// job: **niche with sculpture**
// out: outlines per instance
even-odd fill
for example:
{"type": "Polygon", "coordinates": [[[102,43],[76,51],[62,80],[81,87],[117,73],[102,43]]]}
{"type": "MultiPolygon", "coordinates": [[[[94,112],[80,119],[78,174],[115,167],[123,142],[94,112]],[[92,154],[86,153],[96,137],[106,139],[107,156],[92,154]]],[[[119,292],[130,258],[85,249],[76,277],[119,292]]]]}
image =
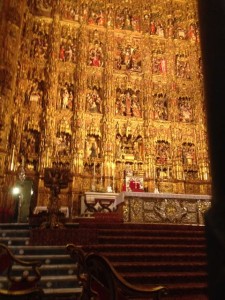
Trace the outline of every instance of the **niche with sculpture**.
{"type": "Polygon", "coordinates": [[[138,12],[138,11],[126,6],[117,6],[115,10],[115,27],[118,29],[136,31],[140,31],[140,25],[141,21],[140,12],[138,12]]]}
{"type": "Polygon", "coordinates": [[[126,116],[137,117],[141,117],[142,113],[140,101],[140,91],[138,90],[134,90],[130,88],[126,89],[121,88],[117,88],[116,91],[116,115],[126,116]]]}
{"type": "Polygon", "coordinates": [[[77,59],[77,29],[70,26],[68,26],[64,25],[61,30],[61,36],[59,54],[59,60],[62,62],[76,63],[77,59]]]}
{"type": "Polygon", "coordinates": [[[143,157],[143,140],[142,136],[124,135],[117,133],[116,137],[115,150],[115,158],[117,161],[122,160],[133,160],[142,161],[143,157]]]}
{"type": "Polygon", "coordinates": [[[86,100],[86,111],[93,113],[102,113],[102,103],[103,93],[102,88],[95,85],[93,86],[89,86],[87,91],[86,100]]]}
{"type": "Polygon", "coordinates": [[[163,165],[161,166],[157,166],[156,169],[156,174],[154,174],[154,175],[157,181],[158,180],[167,180],[172,178],[172,168],[171,166],[167,166],[163,165]]]}
{"type": "Polygon", "coordinates": [[[196,164],[196,160],[195,145],[193,143],[189,142],[184,142],[182,145],[182,161],[184,165],[194,165],[196,164]]]}
{"type": "Polygon", "coordinates": [[[58,86],[58,96],[57,109],[61,109],[65,110],[66,109],[71,110],[73,109],[74,101],[74,91],[73,74],[69,74],[61,73],[60,75],[59,73],[58,86]]]}
{"type": "Polygon", "coordinates": [[[171,158],[171,150],[170,143],[168,141],[162,140],[158,140],[156,143],[156,164],[165,165],[169,163],[171,158]]]}
{"type": "Polygon", "coordinates": [[[88,53],[87,64],[88,66],[97,67],[103,67],[104,65],[104,45],[105,45],[104,41],[104,37],[102,33],[96,29],[94,31],[92,30],[89,31],[89,38],[88,53]]]}
{"type": "Polygon", "coordinates": [[[86,160],[97,160],[101,155],[100,148],[101,150],[101,141],[100,136],[93,134],[88,134],[85,141],[85,150],[84,155],[86,160]]]}
{"type": "Polygon", "coordinates": [[[61,15],[62,19],[71,20],[69,21],[74,21],[78,22],[80,17],[79,13],[79,9],[78,2],[77,0],[72,0],[74,1],[69,0],[71,1],[64,1],[61,5],[61,15]]]}
{"type": "Polygon", "coordinates": [[[191,78],[191,72],[190,63],[189,59],[190,59],[188,54],[181,51],[177,55],[176,53],[175,62],[175,73],[177,77],[181,79],[190,80],[191,78]]]}
{"type": "Polygon", "coordinates": [[[26,164],[26,167],[30,170],[37,171],[38,165],[39,146],[40,142],[40,134],[38,131],[34,130],[24,130],[21,137],[20,148],[20,152],[23,156],[25,160],[26,164]]]}
{"type": "Polygon", "coordinates": [[[54,1],[55,0],[44,0],[40,1],[38,0],[34,0],[32,1],[28,1],[28,6],[29,4],[32,11],[33,9],[36,13],[44,15],[49,17],[51,14],[52,8],[54,1]]]}
{"type": "Polygon", "coordinates": [[[140,46],[141,44],[140,39],[136,38],[133,38],[129,40],[124,36],[117,36],[115,40],[116,46],[115,45],[114,64],[114,68],[117,70],[127,70],[137,72],[141,72],[142,70],[142,58],[140,46]]]}
{"type": "Polygon", "coordinates": [[[162,93],[157,93],[153,95],[153,99],[154,115],[155,120],[168,120],[168,99],[166,94],[162,93]]]}
{"type": "Polygon", "coordinates": [[[165,37],[165,33],[166,29],[164,20],[163,11],[163,7],[161,6],[157,6],[146,4],[144,8],[143,15],[143,25],[142,23],[143,31],[146,33],[148,33],[153,36],[165,37]]]}
{"type": "Polygon", "coordinates": [[[35,21],[33,25],[33,37],[31,41],[30,56],[33,59],[37,58],[40,59],[47,59],[49,55],[49,42],[50,40],[49,35],[50,27],[49,23],[46,22],[42,20],[43,21],[35,21]]]}
{"type": "Polygon", "coordinates": [[[192,122],[193,120],[193,110],[191,98],[187,96],[180,96],[178,99],[178,120],[182,122],[192,122]]]}
{"type": "Polygon", "coordinates": [[[28,85],[27,89],[25,93],[25,104],[28,105],[35,106],[37,109],[38,105],[40,107],[44,107],[44,97],[46,89],[45,85],[46,85],[45,81],[42,78],[34,77],[32,79],[28,81],[28,85]]]}
{"type": "Polygon", "coordinates": [[[89,5],[88,18],[88,22],[87,20],[88,25],[91,25],[104,26],[106,22],[105,5],[106,4],[102,1],[97,1],[99,2],[94,2],[89,5]]]}
{"type": "Polygon", "coordinates": [[[57,129],[54,145],[53,150],[53,155],[55,158],[57,160],[62,162],[67,160],[68,161],[70,157],[71,151],[71,140],[72,136],[70,120],[69,120],[64,117],[59,121],[59,123],[57,129]]]}

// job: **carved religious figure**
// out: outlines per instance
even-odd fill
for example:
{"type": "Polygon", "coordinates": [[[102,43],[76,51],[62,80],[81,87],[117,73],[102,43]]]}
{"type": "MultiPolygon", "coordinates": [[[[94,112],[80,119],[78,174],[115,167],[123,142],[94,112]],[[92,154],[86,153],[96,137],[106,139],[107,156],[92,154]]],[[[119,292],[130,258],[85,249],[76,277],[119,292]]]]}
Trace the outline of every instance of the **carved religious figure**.
{"type": "Polygon", "coordinates": [[[183,164],[186,164],[191,165],[195,163],[195,145],[192,143],[188,143],[186,142],[182,144],[182,152],[183,164]]]}
{"type": "Polygon", "coordinates": [[[154,118],[157,120],[168,120],[168,104],[166,95],[162,94],[164,93],[160,93],[155,95],[154,96],[154,118]]]}
{"type": "Polygon", "coordinates": [[[90,135],[88,135],[86,139],[85,146],[85,158],[88,159],[94,159],[99,157],[100,155],[100,141],[98,136],[90,135]]]}
{"type": "Polygon", "coordinates": [[[169,142],[162,140],[158,140],[156,144],[156,163],[161,164],[166,164],[170,158],[170,146],[169,142]]]}
{"type": "Polygon", "coordinates": [[[25,94],[25,103],[30,104],[42,105],[43,103],[42,104],[44,93],[42,83],[42,81],[37,80],[39,79],[34,79],[30,84],[25,94]]]}
{"type": "Polygon", "coordinates": [[[61,34],[61,39],[59,53],[59,60],[62,62],[69,62],[74,63],[76,62],[77,54],[77,33],[75,29],[71,29],[70,27],[66,26],[65,25],[62,29],[61,34]]]}
{"type": "Polygon", "coordinates": [[[100,95],[101,95],[101,89],[94,86],[91,91],[87,94],[86,99],[86,103],[87,111],[92,112],[101,113],[102,111],[102,99],[100,95]]]}
{"type": "Polygon", "coordinates": [[[74,93],[74,89],[73,85],[67,82],[61,87],[60,92],[60,108],[63,109],[69,109],[71,110],[73,106],[74,93]]]}
{"type": "Polygon", "coordinates": [[[140,72],[142,68],[142,60],[140,50],[138,43],[138,41],[133,41],[133,43],[129,43],[125,44],[118,40],[117,43],[117,50],[115,54],[115,68],[119,70],[128,70],[140,72]]]}
{"type": "Polygon", "coordinates": [[[33,38],[31,41],[30,57],[32,58],[36,58],[40,59],[44,58],[45,60],[48,56],[49,42],[49,26],[47,23],[41,22],[35,22],[33,28],[33,38]]]}
{"type": "Polygon", "coordinates": [[[188,97],[179,97],[178,102],[179,116],[179,120],[185,122],[192,122],[193,120],[193,114],[192,110],[191,99],[188,97]]]}
{"type": "Polygon", "coordinates": [[[124,90],[119,88],[118,88],[116,92],[116,114],[124,116],[141,117],[142,113],[141,111],[140,100],[140,92],[138,91],[134,91],[131,89],[124,90]]]}
{"type": "Polygon", "coordinates": [[[79,9],[77,1],[73,1],[72,3],[64,2],[63,2],[61,6],[61,10],[62,18],[74,21],[79,21],[79,9]]]}
{"type": "Polygon", "coordinates": [[[153,73],[158,75],[163,74],[161,75],[166,74],[166,59],[164,57],[158,56],[154,56],[152,60],[152,71],[153,73]]]}
{"type": "Polygon", "coordinates": [[[88,23],[89,25],[93,25],[104,26],[105,24],[105,19],[106,19],[104,7],[105,6],[101,7],[100,3],[96,4],[96,6],[93,2],[92,6],[91,4],[89,10],[88,23]]]}

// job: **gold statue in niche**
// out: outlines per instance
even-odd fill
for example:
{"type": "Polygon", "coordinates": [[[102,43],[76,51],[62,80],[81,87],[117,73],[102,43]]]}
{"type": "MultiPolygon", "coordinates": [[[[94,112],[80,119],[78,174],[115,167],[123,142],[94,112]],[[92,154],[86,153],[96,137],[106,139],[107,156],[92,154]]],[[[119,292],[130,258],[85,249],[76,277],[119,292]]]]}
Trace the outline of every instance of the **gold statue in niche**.
{"type": "Polygon", "coordinates": [[[88,92],[86,98],[86,108],[88,112],[97,113],[102,113],[102,92],[101,88],[99,88],[95,86],[93,86],[88,92]]]}
{"type": "Polygon", "coordinates": [[[124,90],[124,89],[117,88],[116,93],[116,114],[119,115],[124,116],[141,117],[142,115],[140,103],[140,91],[133,91],[132,89],[128,89],[124,90]]]}
{"type": "Polygon", "coordinates": [[[117,38],[116,43],[117,43],[117,47],[115,53],[115,69],[120,70],[127,70],[137,72],[141,72],[142,68],[142,60],[141,55],[140,44],[138,39],[133,39],[130,41],[126,40],[125,36],[122,36],[117,38]]]}
{"type": "Polygon", "coordinates": [[[61,39],[59,53],[59,59],[62,63],[63,62],[75,63],[77,59],[77,30],[75,29],[71,29],[71,27],[63,25],[61,32],[61,39]]]}

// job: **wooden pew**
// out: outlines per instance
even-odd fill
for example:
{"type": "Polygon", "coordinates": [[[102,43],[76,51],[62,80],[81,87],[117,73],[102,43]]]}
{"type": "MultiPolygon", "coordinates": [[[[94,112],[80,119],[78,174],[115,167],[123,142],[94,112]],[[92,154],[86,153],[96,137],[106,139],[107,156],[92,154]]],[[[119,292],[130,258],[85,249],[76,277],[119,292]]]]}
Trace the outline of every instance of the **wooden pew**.
{"type": "Polygon", "coordinates": [[[0,244],[0,275],[5,275],[7,279],[7,283],[8,287],[4,289],[5,288],[0,288],[0,300],[5,300],[9,299],[13,300],[30,300],[28,299],[36,300],[41,299],[43,294],[44,294],[41,288],[37,287],[41,277],[39,270],[40,265],[41,267],[41,262],[37,261],[27,262],[29,261],[24,261],[15,257],[8,247],[3,244],[0,244]],[[21,270],[21,275],[17,276],[13,275],[13,265],[17,264],[23,267],[21,270]]]}
{"type": "Polygon", "coordinates": [[[87,300],[91,299],[98,300],[126,300],[135,298],[160,300],[163,296],[167,295],[167,290],[164,286],[143,287],[137,287],[130,284],[116,271],[108,259],[102,255],[95,253],[86,253],[83,251],[81,246],[77,246],[73,244],[67,244],[67,250],[75,263],[78,263],[78,278],[83,289],[81,300],[87,300]]]}

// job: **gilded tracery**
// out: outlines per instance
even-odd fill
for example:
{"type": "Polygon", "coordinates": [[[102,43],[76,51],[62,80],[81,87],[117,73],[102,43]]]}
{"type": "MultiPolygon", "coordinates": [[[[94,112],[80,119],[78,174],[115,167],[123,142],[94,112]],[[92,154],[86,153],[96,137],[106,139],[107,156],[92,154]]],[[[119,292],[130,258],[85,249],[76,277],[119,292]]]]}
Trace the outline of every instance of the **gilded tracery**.
{"type": "Polygon", "coordinates": [[[4,48],[1,49],[1,66],[0,77],[1,105],[0,136],[4,146],[0,149],[1,177],[15,175],[23,154],[26,170],[37,184],[37,201],[45,202],[42,175],[45,167],[49,167],[58,162],[70,168],[73,174],[73,181],[69,188],[74,198],[80,192],[91,189],[94,171],[96,181],[106,187],[113,182],[116,191],[120,191],[124,178],[124,170],[128,167],[139,176],[143,178],[148,190],[153,191],[157,181],[162,189],[181,193],[191,192],[189,183],[195,184],[195,192],[206,193],[210,190],[208,153],[206,131],[199,30],[196,1],[177,0],[165,1],[109,1],[87,1],[73,0],[51,1],[21,0],[23,6],[13,1],[8,1],[8,11],[19,11],[14,20],[11,13],[5,23],[4,48]],[[79,180],[79,189],[76,184],[79,180]]]}

